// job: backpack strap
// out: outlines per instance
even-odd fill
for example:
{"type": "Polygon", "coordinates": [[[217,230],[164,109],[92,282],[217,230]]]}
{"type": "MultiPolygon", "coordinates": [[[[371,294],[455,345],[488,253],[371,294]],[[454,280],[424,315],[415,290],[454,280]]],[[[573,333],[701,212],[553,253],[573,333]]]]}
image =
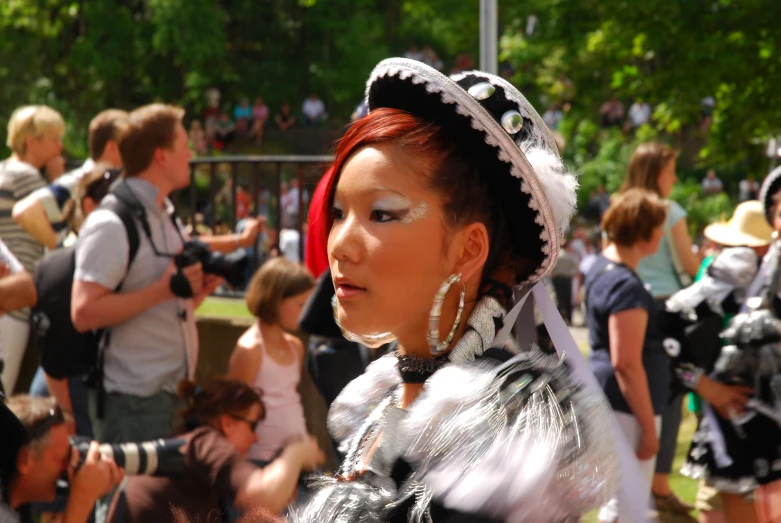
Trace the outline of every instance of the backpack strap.
{"type": "MultiPolygon", "coordinates": [[[[139,235],[135,219],[137,217],[145,233],[148,237],[152,237],[145,211],[141,204],[126,196],[126,188],[121,180],[112,187],[111,192],[115,197],[115,199],[102,202],[100,207],[111,211],[119,217],[125,228],[129,245],[129,251],[127,269],[129,269],[137,254],[140,242],[139,235]]],[[[124,283],[124,277],[116,289],[117,292],[124,283]]]]}
{"type": "MultiPolygon", "coordinates": [[[[138,252],[140,240],[135,218],[138,218],[144,229],[145,234],[151,239],[151,233],[144,209],[142,205],[122,194],[125,189],[124,182],[119,181],[112,187],[111,192],[116,199],[102,201],[100,208],[109,210],[118,216],[122,222],[126,232],[129,246],[128,259],[125,275],[113,292],[120,291],[125,281],[128,272],[138,252]]],[[[98,347],[98,352],[95,371],[90,381],[97,389],[97,417],[102,420],[105,416],[105,406],[106,392],[104,386],[104,371],[105,351],[109,344],[111,335],[110,329],[103,329],[98,335],[100,340],[98,347]]]]}

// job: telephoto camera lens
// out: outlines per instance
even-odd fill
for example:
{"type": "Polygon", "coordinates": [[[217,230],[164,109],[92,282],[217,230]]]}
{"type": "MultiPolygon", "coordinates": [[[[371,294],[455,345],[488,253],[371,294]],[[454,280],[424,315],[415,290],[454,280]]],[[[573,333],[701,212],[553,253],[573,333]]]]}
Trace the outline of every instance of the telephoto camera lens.
{"type": "MultiPolygon", "coordinates": [[[[185,468],[184,459],[181,449],[186,440],[181,439],[159,439],[157,440],[138,443],[104,444],[99,445],[99,452],[103,457],[112,459],[130,475],[151,475],[163,477],[173,477],[182,474],[185,468]]],[[[89,450],[90,439],[76,436],[71,438],[71,446],[79,451],[79,466],[85,461],[89,450]]]]}

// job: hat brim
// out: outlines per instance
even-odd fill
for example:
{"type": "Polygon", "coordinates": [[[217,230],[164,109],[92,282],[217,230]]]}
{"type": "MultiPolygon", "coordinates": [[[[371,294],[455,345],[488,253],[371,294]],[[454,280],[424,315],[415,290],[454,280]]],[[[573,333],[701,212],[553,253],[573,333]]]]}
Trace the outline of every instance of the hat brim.
{"type": "Polygon", "coordinates": [[[772,240],[762,238],[730,228],[727,223],[716,223],[707,226],[703,232],[704,236],[710,240],[721,245],[729,247],[761,247],[769,245],[772,240]]]}
{"type": "Polygon", "coordinates": [[[366,95],[369,111],[379,108],[391,108],[403,110],[436,124],[446,131],[488,178],[488,182],[504,210],[503,216],[514,240],[513,248],[516,254],[533,262],[536,266],[533,272],[517,283],[535,282],[551,271],[558,257],[560,233],[543,184],[512,135],[505,130],[494,115],[509,110],[519,111],[524,118],[524,128],[517,134],[525,136],[530,133],[558,156],[555,142],[537,112],[511,84],[495,76],[477,72],[462,73],[451,79],[423,63],[408,59],[395,58],[382,61],[373,71],[368,82],[366,95]],[[466,91],[472,84],[489,81],[497,89],[488,100],[478,101],[466,91]]]}

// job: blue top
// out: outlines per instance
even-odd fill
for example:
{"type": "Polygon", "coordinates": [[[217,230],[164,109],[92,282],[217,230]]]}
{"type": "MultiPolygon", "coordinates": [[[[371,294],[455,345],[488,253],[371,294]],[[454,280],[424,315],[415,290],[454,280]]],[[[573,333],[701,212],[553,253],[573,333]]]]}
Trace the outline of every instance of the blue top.
{"type": "Polygon", "coordinates": [[[665,298],[670,296],[681,289],[670,253],[671,247],[668,243],[668,237],[671,241],[670,232],[674,225],[687,216],[687,212],[675,201],[668,200],[669,206],[664,227],[665,236],[660,243],[658,251],[654,254],[646,257],[641,260],[636,271],[644,283],[650,285],[650,291],[654,298],[665,298]]]}
{"type": "Polygon", "coordinates": [[[248,106],[244,106],[238,105],[234,110],[234,119],[252,119],[252,108],[248,106]]]}
{"type": "Polygon", "coordinates": [[[589,357],[590,366],[614,410],[627,413],[632,413],[619,388],[611,362],[609,349],[608,320],[610,316],[630,309],[641,308],[647,310],[649,314],[642,355],[642,360],[647,376],[650,394],[655,414],[660,414],[664,411],[668,397],[670,377],[669,360],[662,343],[662,334],[657,323],[658,311],[656,303],[636,274],[626,266],[612,262],[601,255],[593,264],[585,278],[587,317],[591,350],[589,357]],[[609,270],[604,270],[609,263],[615,267],[609,270]]]}

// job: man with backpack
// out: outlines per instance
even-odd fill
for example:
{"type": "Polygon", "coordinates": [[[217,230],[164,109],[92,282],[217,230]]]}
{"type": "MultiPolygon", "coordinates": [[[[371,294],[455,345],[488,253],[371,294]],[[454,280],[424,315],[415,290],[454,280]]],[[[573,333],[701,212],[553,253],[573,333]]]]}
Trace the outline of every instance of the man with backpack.
{"type": "MultiPolygon", "coordinates": [[[[75,245],[48,252],[35,269],[34,282],[39,298],[32,310],[32,337],[39,356],[44,377],[36,377],[35,381],[44,380],[49,394],[54,397],[62,411],[67,415],[70,432],[93,439],[93,432],[88,410],[88,393],[85,382],[96,363],[100,333],[91,330],[83,333],[76,331],[71,318],[71,297],[75,267],[75,245]]],[[[111,185],[119,176],[119,170],[110,169],[108,164],[98,163],[85,173],[75,191],[75,205],[79,214],[86,217],[99,205],[108,192],[111,185]]],[[[74,222],[69,226],[78,234],[78,225],[74,222]]]]}
{"type": "Polygon", "coordinates": [[[106,391],[96,393],[97,417],[92,425],[97,439],[106,442],[145,441],[166,436],[172,429],[176,412],[180,406],[176,396],[176,385],[182,378],[194,376],[198,354],[198,341],[193,309],[220,284],[220,278],[203,273],[200,262],[177,268],[172,257],[181,252],[186,241],[186,231],[178,220],[172,219],[173,205],[167,196],[175,190],[187,187],[190,182],[188,136],[182,124],[183,109],[154,103],[133,111],[120,138],[119,146],[124,168],[122,180],[116,184],[101,206],[86,219],[77,242],[75,271],[71,307],[74,326],[79,332],[106,328],[107,336],[99,358],[97,384],[106,391]],[[129,228],[116,210],[107,208],[118,203],[133,210],[133,222],[129,228]],[[132,261],[129,256],[134,233],[138,246],[132,261]]]}

